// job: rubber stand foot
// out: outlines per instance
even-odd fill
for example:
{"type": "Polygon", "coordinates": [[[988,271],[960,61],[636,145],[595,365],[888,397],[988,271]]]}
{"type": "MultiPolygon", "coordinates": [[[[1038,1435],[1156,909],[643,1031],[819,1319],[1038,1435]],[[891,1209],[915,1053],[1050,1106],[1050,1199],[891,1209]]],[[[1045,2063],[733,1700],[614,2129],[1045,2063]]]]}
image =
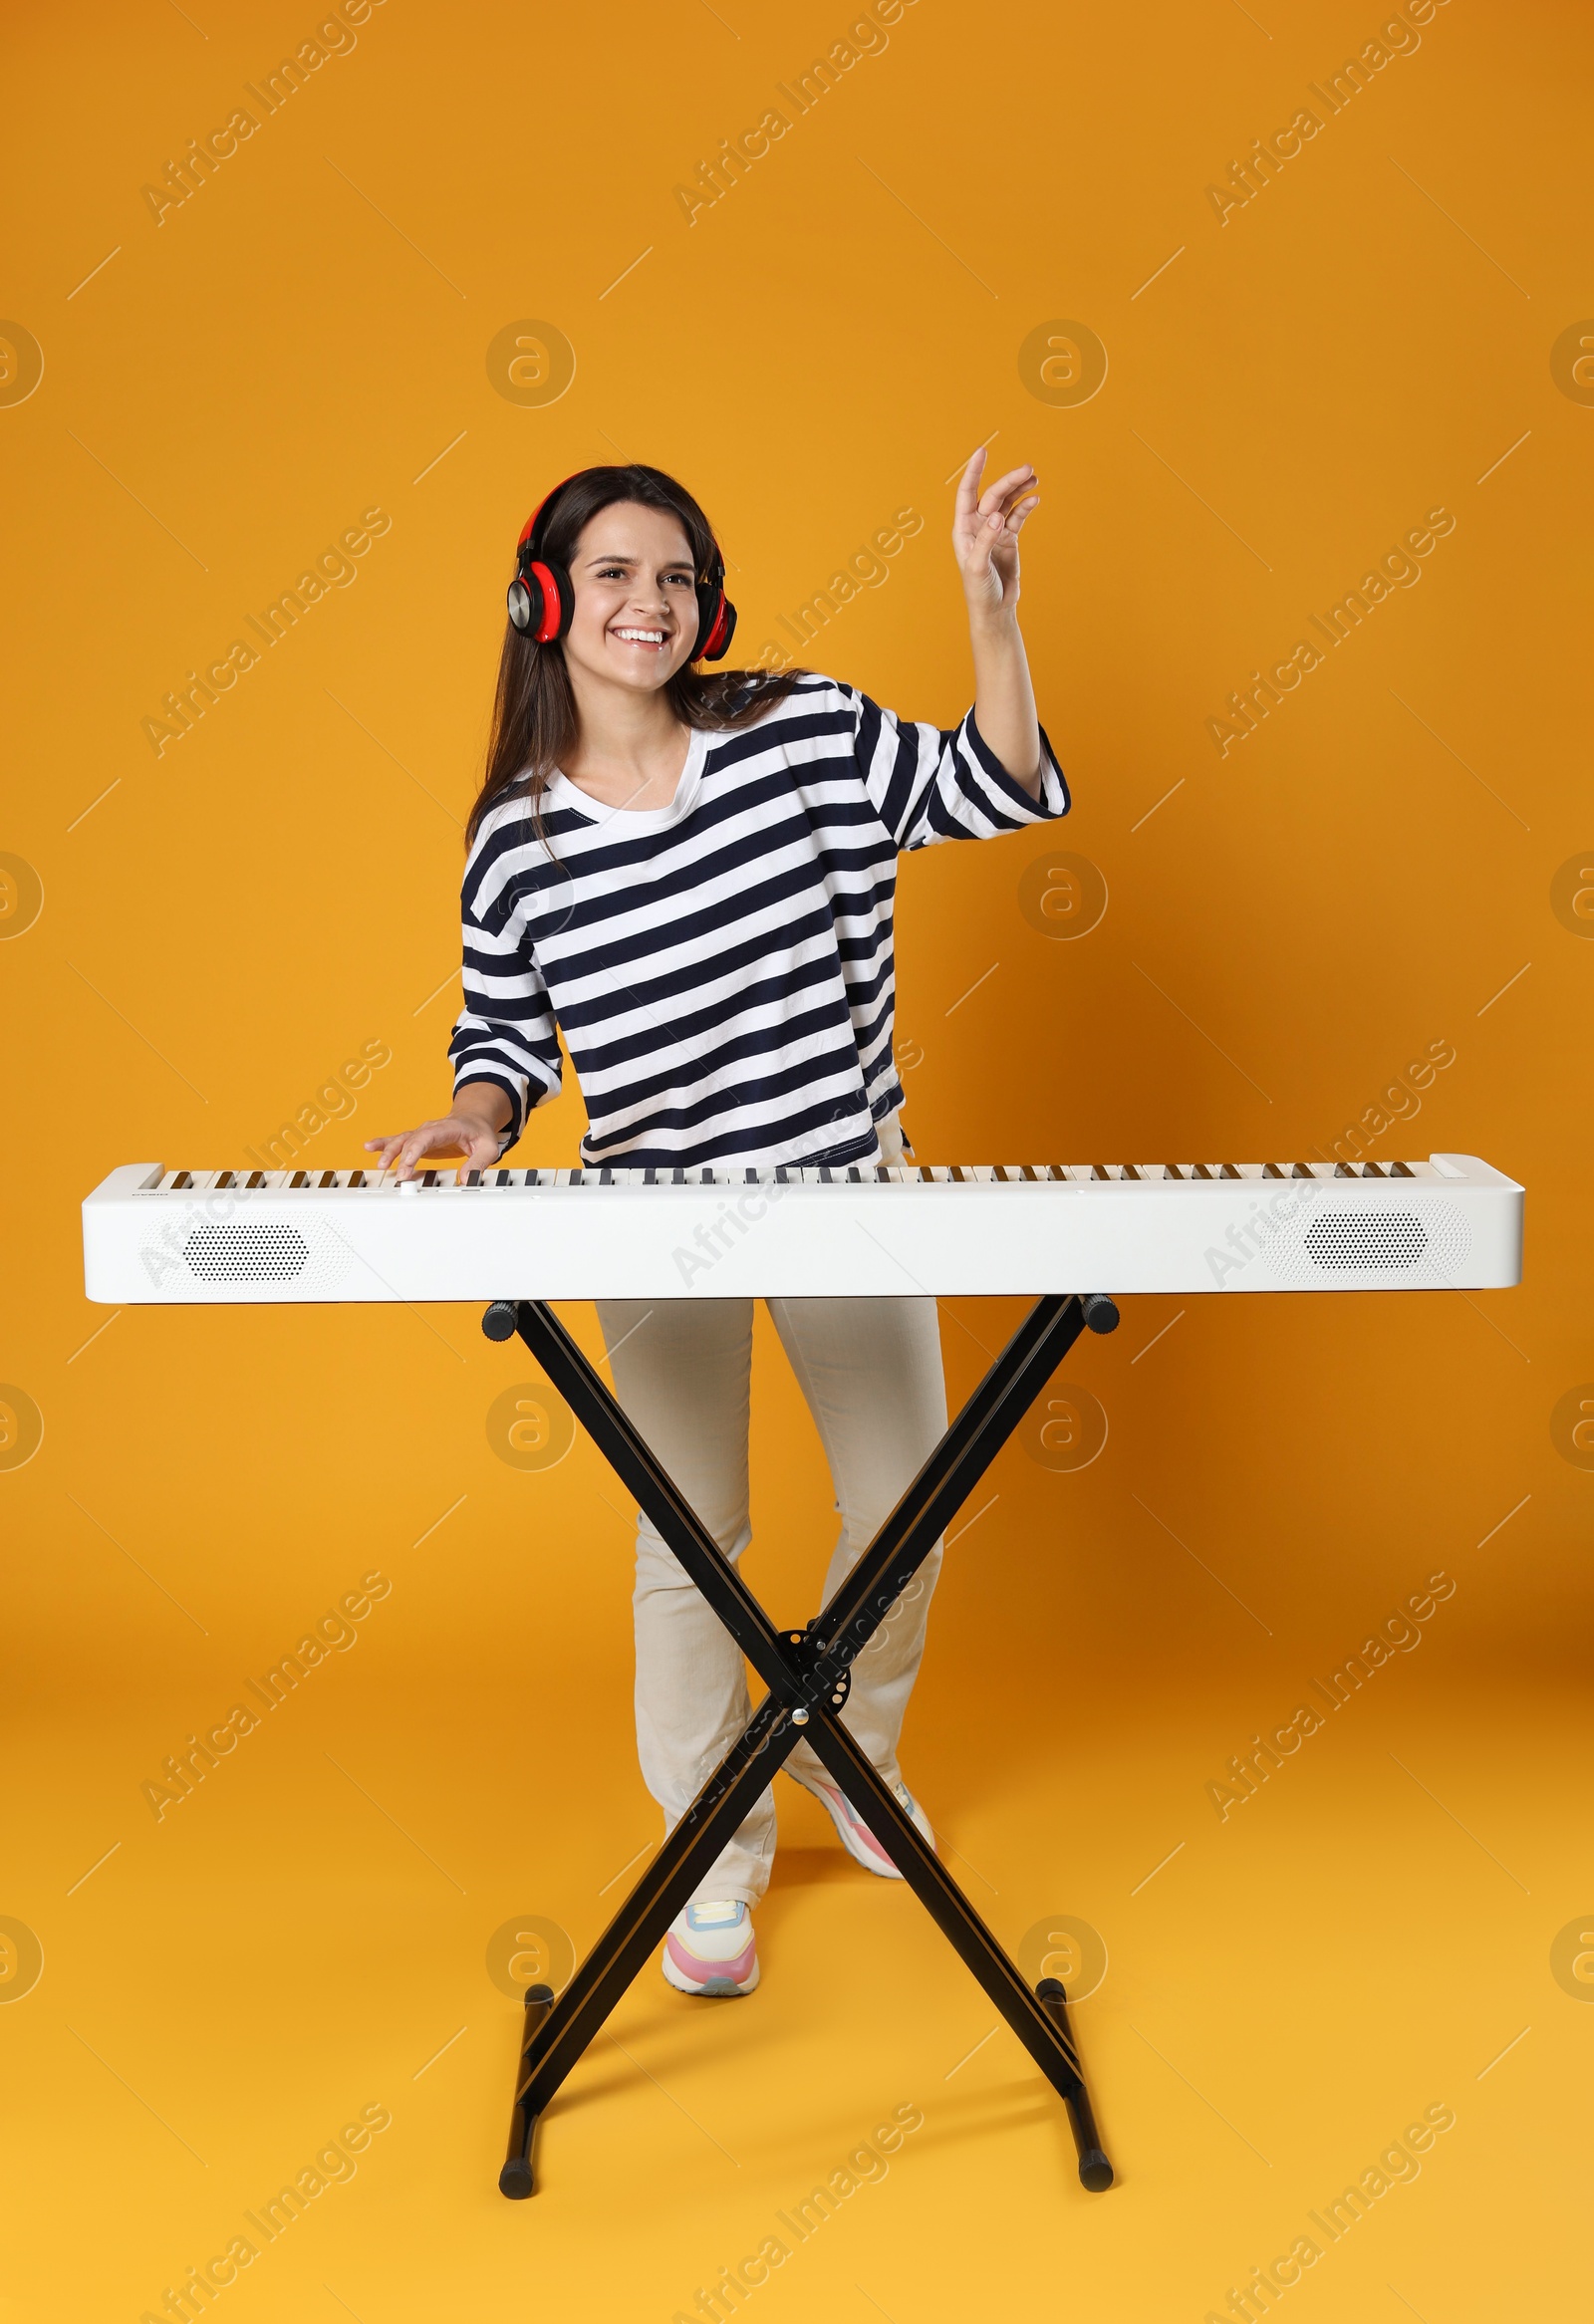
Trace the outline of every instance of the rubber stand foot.
{"type": "Polygon", "coordinates": [[[525,2199],[533,2194],[533,2176],[530,2161],[512,2160],[505,2163],[500,2173],[499,2182],[500,2193],[511,2199],[525,2199]]]}
{"type": "Polygon", "coordinates": [[[1111,2165],[1102,2149],[1094,2148],[1083,2152],[1079,2158],[1078,2171],[1080,2182],[1086,2190],[1093,2193],[1104,2192],[1114,2184],[1114,2174],[1111,2165]]]}

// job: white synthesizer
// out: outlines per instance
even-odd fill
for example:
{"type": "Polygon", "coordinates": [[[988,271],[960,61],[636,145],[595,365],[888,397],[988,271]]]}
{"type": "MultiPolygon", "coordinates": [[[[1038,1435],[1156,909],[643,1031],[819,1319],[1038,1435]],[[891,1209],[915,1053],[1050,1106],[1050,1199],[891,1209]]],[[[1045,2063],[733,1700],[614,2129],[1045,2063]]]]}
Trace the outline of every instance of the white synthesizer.
{"type": "Polygon", "coordinates": [[[1441,1154],[1419,1162],[812,1167],[753,1171],[499,1168],[459,1175],[448,1166],[401,1183],[374,1171],[188,1171],[134,1163],[114,1170],[83,1204],[87,1294],[95,1302],[190,1304],[1091,1293],[1499,1288],[1520,1280],[1523,1188],[1474,1157],[1441,1154]]]}

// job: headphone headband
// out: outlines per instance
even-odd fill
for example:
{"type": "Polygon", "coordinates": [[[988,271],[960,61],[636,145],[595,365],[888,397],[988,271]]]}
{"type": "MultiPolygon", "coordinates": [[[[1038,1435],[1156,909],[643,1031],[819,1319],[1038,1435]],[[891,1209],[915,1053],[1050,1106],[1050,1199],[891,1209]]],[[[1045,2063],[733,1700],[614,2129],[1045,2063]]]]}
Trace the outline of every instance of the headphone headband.
{"type": "MultiPolygon", "coordinates": [[[[567,484],[589,471],[580,469],[563,478],[542,497],[523,526],[517,542],[516,574],[508,592],[509,619],[518,633],[537,644],[552,644],[568,633],[574,613],[574,587],[567,569],[544,560],[540,553],[547,511],[567,484]]],[[[698,612],[698,642],[691,659],[719,660],[728,648],[736,624],[736,610],[723,594],[724,562],[711,535],[712,563],[706,581],[693,580],[698,612]]]]}
{"type": "Polygon", "coordinates": [[[535,554],[540,542],[539,525],[550,505],[565,485],[587,471],[573,471],[544,494],[523,527],[517,545],[517,555],[531,543],[530,554],[535,554]]]}

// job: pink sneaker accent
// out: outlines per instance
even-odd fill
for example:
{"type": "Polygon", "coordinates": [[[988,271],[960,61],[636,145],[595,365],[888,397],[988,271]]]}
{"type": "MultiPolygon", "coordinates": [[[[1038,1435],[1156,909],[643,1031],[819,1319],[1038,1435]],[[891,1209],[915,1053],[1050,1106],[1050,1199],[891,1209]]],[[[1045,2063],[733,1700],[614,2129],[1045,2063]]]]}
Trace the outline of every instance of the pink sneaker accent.
{"type": "Polygon", "coordinates": [[[667,1932],[661,1965],[666,1981],[678,1990],[697,1995],[739,1995],[753,1990],[760,1976],[749,1908],[740,1901],[722,1904],[688,1905],[667,1932]]]}
{"type": "MultiPolygon", "coordinates": [[[[825,1805],[850,1856],[877,1876],[899,1880],[903,1877],[888,1853],[853,1808],[839,1787],[823,1779],[811,1780],[787,1767],[786,1772],[825,1805]]],[[[935,1845],[932,1829],[925,1813],[904,1784],[899,1782],[894,1788],[899,1801],[931,1849],[935,1845]]]]}

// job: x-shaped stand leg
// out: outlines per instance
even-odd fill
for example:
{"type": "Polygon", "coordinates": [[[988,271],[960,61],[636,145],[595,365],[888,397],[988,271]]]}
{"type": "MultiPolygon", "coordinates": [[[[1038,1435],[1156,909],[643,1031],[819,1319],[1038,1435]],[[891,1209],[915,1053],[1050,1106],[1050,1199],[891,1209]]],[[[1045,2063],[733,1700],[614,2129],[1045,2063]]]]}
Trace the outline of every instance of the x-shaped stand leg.
{"type": "Polygon", "coordinates": [[[545,1302],[497,1302],[487,1310],[482,1328],[498,1342],[519,1334],[768,1688],[743,1732],[685,1813],[557,2001],[547,1985],[529,1987],[502,2193],[521,2198],[533,2193],[532,2142],[542,2112],[796,1743],[806,1739],[1068,2107],[1083,2186],[1096,2193],[1112,2185],[1112,2169],[1101,2147],[1058,1979],[1031,1989],[841,1722],[851,1667],[1082,1330],[1111,1331],[1119,1319],[1111,1300],[1048,1295],[1036,1302],[827,1606],[804,1632],[779,1633],[693,1512],[597,1373],[545,1302]]]}

